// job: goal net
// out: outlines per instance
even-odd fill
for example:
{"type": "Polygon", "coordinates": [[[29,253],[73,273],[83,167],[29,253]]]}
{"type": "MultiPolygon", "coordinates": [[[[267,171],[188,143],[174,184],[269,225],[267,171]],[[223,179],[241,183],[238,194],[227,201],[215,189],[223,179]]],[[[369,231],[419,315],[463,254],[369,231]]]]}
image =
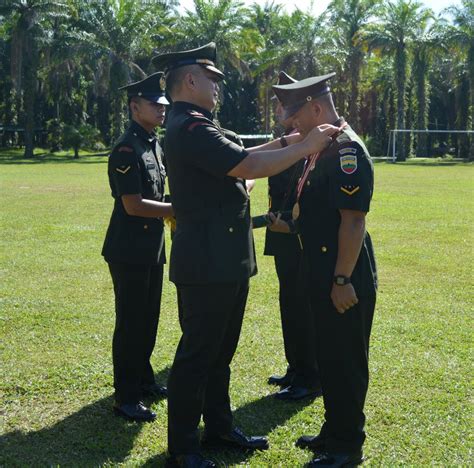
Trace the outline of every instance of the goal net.
{"type": "Polygon", "coordinates": [[[406,156],[425,157],[445,157],[449,156],[459,158],[468,159],[472,151],[472,147],[474,140],[474,130],[438,130],[398,129],[391,129],[387,149],[387,155],[394,163],[400,156],[401,147],[406,156]]]}

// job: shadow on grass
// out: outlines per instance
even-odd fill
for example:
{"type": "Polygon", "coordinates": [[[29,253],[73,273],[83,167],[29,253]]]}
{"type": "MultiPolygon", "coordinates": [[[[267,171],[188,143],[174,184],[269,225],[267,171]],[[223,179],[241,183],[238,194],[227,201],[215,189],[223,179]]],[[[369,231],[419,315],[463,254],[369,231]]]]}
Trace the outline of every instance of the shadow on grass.
{"type": "MultiPolygon", "coordinates": [[[[306,399],[294,402],[285,402],[277,400],[270,394],[241,407],[234,411],[234,424],[239,427],[248,435],[261,435],[266,436],[279,426],[284,425],[287,420],[307,406],[314,403],[315,399],[306,399]]],[[[203,450],[202,454],[207,458],[211,459],[216,462],[219,466],[226,466],[244,464],[252,457],[253,451],[243,451],[228,449],[223,450],[203,450]]],[[[149,459],[143,466],[150,467],[163,466],[166,459],[166,454],[162,453],[149,459]]]]}
{"type": "Polygon", "coordinates": [[[18,150],[0,150],[0,165],[33,165],[45,163],[61,164],[76,163],[82,164],[99,163],[106,163],[108,152],[104,152],[89,154],[83,154],[77,159],[75,159],[73,154],[55,153],[46,152],[40,153],[36,153],[34,157],[28,159],[24,158],[22,153],[18,150]]]}
{"type": "MultiPolygon", "coordinates": [[[[26,433],[15,431],[6,434],[0,437],[0,466],[100,466],[106,463],[117,464],[123,462],[133,447],[135,438],[141,430],[142,424],[127,421],[114,415],[112,411],[113,395],[111,395],[86,406],[50,427],[26,433]]],[[[156,381],[161,382],[166,381],[169,371],[168,367],[156,374],[156,381]]]]}

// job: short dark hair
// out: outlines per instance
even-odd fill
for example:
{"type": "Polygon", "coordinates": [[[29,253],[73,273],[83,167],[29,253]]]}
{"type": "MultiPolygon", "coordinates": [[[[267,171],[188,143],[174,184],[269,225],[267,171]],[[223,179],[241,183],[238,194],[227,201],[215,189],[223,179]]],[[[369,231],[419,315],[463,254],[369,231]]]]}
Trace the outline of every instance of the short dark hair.
{"type": "Polygon", "coordinates": [[[200,65],[191,64],[193,65],[188,65],[177,68],[169,71],[166,76],[166,91],[168,95],[172,98],[173,94],[178,90],[186,74],[193,71],[195,67],[200,65]]]}

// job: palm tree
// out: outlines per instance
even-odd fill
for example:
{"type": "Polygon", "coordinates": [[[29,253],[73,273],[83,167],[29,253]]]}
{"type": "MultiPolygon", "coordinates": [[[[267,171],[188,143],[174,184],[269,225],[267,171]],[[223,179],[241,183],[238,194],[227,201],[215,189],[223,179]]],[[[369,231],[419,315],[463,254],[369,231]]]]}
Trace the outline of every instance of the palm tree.
{"type": "Polygon", "coordinates": [[[108,141],[108,135],[104,133],[108,127],[108,102],[111,101],[112,125],[112,139],[117,138],[122,131],[125,121],[124,115],[125,95],[117,89],[132,80],[143,78],[146,74],[144,69],[149,68],[154,44],[169,34],[171,6],[175,3],[163,1],[154,3],[143,0],[102,1],[95,0],[80,4],[78,14],[79,19],[75,25],[76,36],[87,49],[88,65],[93,72],[95,85],[95,92],[98,101],[99,115],[106,120],[98,123],[104,139],[108,141]]]}
{"type": "Polygon", "coordinates": [[[343,69],[343,75],[348,77],[350,82],[349,111],[349,118],[352,126],[359,130],[359,112],[360,108],[359,97],[360,75],[365,53],[364,49],[364,45],[361,39],[361,34],[368,24],[374,12],[374,6],[377,0],[332,0],[327,9],[325,14],[328,16],[330,24],[334,32],[333,36],[339,49],[344,50],[345,54],[345,61],[343,69]]]}
{"type": "MultiPolygon", "coordinates": [[[[474,0],[462,0],[461,6],[448,8],[448,12],[452,15],[454,25],[447,30],[447,38],[453,49],[462,58],[463,68],[463,75],[461,76],[460,85],[464,83],[471,97],[467,100],[463,98],[461,104],[467,105],[467,109],[462,110],[462,105],[459,125],[463,128],[469,128],[469,120],[471,131],[474,127],[474,0]]],[[[471,136],[469,155],[469,159],[474,159],[474,137],[471,136]]]]}
{"type": "Polygon", "coordinates": [[[227,125],[245,127],[236,122],[237,118],[246,107],[249,97],[248,93],[244,98],[244,90],[253,79],[246,58],[257,53],[260,42],[260,36],[255,27],[249,25],[249,9],[245,8],[242,2],[233,0],[194,0],[194,11],[187,10],[183,16],[177,18],[172,28],[173,34],[169,36],[169,42],[161,44],[157,52],[180,50],[197,47],[212,41],[216,43],[219,68],[227,75],[222,84],[220,94],[220,102],[226,104],[216,111],[222,124],[227,125]],[[247,103],[241,103],[243,99],[247,103]]]}
{"type": "Polygon", "coordinates": [[[7,6],[3,4],[0,8],[0,13],[11,22],[11,74],[16,91],[23,91],[23,104],[25,116],[25,147],[24,158],[33,158],[35,122],[35,103],[37,91],[37,79],[41,56],[41,45],[48,40],[51,35],[51,20],[58,17],[67,18],[68,7],[64,2],[41,0],[11,0],[7,6]]]}
{"type": "MultiPolygon", "coordinates": [[[[428,112],[430,100],[430,88],[428,80],[428,75],[433,56],[443,50],[443,42],[440,36],[440,29],[435,22],[423,22],[419,24],[419,28],[413,46],[413,63],[412,67],[413,77],[416,93],[416,100],[417,104],[416,113],[416,128],[420,129],[424,129],[428,128],[428,112]]],[[[428,156],[427,138],[427,134],[419,133],[416,138],[416,157],[428,156]]]]}
{"type": "MultiPolygon", "coordinates": [[[[379,19],[373,24],[368,26],[364,38],[371,49],[395,55],[393,77],[397,87],[397,129],[405,129],[405,100],[407,72],[408,53],[415,39],[419,24],[425,21],[431,14],[430,10],[423,8],[422,3],[415,0],[400,0],[388,1],[382,5],[378,13],[379,19]]],[[[398,143],[398,160],[405,160],[407,156],[402,139],[398,143]]]]}

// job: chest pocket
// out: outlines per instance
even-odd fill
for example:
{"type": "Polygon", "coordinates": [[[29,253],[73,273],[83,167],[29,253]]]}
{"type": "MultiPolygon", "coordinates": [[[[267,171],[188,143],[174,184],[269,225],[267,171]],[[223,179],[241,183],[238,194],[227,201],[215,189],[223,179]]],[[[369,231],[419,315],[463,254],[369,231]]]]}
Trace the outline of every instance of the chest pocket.
{"type": "Polygon", "coordinates": [[[164,177],[160,169],[160,166],[152,151],[149,151],[142,154],[141,161],[143,169],[144,181],[144,196],[155,199],[161,200],[164,192],[164,177]]]}

